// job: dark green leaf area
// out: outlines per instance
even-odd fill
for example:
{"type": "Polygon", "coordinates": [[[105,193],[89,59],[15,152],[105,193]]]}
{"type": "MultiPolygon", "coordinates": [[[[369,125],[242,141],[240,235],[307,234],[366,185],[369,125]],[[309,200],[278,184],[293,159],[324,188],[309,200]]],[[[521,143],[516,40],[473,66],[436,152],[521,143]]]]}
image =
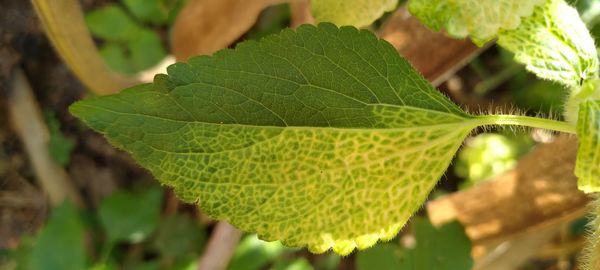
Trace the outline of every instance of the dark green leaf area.
{"type": "Polygon", "coordinates": [[[421,218],[415,218],[413,222],[414,235],[416,240],[416,245],[414,249],[410,249],[403,253],[401,270],[418,270],[425,269],[448,270],[470,270],[474,262],[471,256],[471,244],[469,239],[465,233],[462,225],[457,222],[448,223],[436,229],[427,219],[421,218]]]}
{"type": "Polygon", "coordinates": [[[190,108],[188,120],[216,123],[227,123],[286,126],[319,126],[342,127],[371,126],[376,125],[369,117],[373,108],[369,105],[409,106],[465,115],[458,107],[429,85],[390,44],[375,37],[371,32],[350,27],[338,28],[332,24],[322,23],[318,27],[307,25],[301,26],[295,31],[287,29],[276,35],[265,38],[259,42],[249,41],[238,45],[235,50],[223,50],[212,56],[203,56],[192,58],[186,63],[178,63],[168,69],[169,75],[163,84],[179,103],[180,107],[190,108]]]}
{"type": "Polygon", "coordinates": [[[356,256],[356,263],[357,269],[362,270],[378,269],[383,270],[393,270],[400,269],[401,265],[399,258],[399,254],[400,250],[398,245],[393,243],[382,243],[363,251],[359,251],[356,256]]]}
{"type": "Polygon", "coordinates": [[[86,256],[83,236],[84,228],[76,208],[72,203],[65,201],[58,207],[54,209],[47,223],[38,235],[31,252],[30,263],[31,269],[60,270],[74,270],[85,269],[86,263],[86,256]]]}
{"type": "Polygon", "coordinates": [[[185,215],[179,214],[163,217],[161,223],[156,235],[153,244],[154,248],[164,256],[174,258],[184,258],[190,255],[194,256],[199,254],[206,241],[205,231],[196,221],[185,215]]]}
{"type": "Polygon", "coordinates": [[[160,214],[162,199],[162,191],[156,187],[145,191],[134,193],[123,191],[117,191],[102,201],[98,211],[100,221],[106,232],[109,243],[114,243],[118,241],[125,241],[133,243],[139,243],[148,237],[157,228],[160,218],[160,214]]]}

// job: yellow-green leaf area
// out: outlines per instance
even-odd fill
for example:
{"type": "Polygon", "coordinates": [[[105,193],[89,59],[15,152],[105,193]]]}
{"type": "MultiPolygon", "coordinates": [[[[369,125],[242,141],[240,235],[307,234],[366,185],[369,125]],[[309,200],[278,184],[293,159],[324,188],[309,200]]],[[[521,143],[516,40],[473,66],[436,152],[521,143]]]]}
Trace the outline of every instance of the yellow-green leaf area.
{"type": "Polygon", "coordinates": [[[588,101],[581,103],[579,111],[577,126],[577,133],[579,141],[575,170],[575,174],[578,178],[578,188],[586,193],[600,192],[600,101],[595,101],[588,101]]]}
{"type": "Polygon", "coordinates": [[[114,145],[129,152],[162,183],[173,188],[181,200],[196,203],[213,218],[229,221],[242,230],[255,232],[264,240],[280,240],[286,245],[295,247],[306,246],[313,252],[320,253],[332,248],[338,254],[347,254],[356,248],[367,248],[381,239],[391,239],[420,206],[445,170],[464,138],[477,123],[476,118],[466,113],[429,85],[390,44],[377,38],[370,32],[350,27],[338,28],[330,23],[317,26],[307,25],[256,41],[243,42],[233,50],[223,50],[212,56],[199,56],[170,67],[167,75],[156,76],[154,84],[140,85],[111,96],[93,98],[73,104],[70,111],[91,127],[105,135],[114,145]]]}
{"type": "Polygon", "coordinates": [[[520,25],[522,18],[531,15],[535,6],[542,4],[546,0],[529,0],[525,1],[519,0],[409,0],[408,8],[411,13],[418,18],[426,25],[435,31],[446,30],[448,34],[456,38],[464,38],[468,36],[477,44],[481,46],[495,37],[501,29],[508,30],[515,29],[520,25]]]}
{"type": "Polygon", "coordinates": [[[358,27],[367,26],[371,24],[385,13],[393,10],[397,7],[398,0],[316,0],[311,1],[312,14],[317,22],[331,22],[338,25],[350,25],[358,27]]]}
{"type": "Polygon", "coordinates": [[[586,27],[580,18],[576,10],[562,0],[548,0],[545,4],[536,8],[532,16],[525,18],[517,29],[509,31],[500,31],[498,41],[501,46],[513,52],[517,61],[525,64],[527,69],[542,78],[555,81],[571,87],[577,88],[582,82],[598,76],[598,59],[595,44],[586,27]]]}

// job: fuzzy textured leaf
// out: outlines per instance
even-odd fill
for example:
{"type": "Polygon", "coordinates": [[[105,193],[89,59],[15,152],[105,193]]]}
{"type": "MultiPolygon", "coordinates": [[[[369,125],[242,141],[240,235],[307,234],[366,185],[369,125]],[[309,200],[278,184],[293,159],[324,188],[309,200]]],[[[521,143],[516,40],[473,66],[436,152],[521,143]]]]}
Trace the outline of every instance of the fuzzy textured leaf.
{"type": "Polygon", "coordinates": [[[438,31],[445,29],[449,35],[458,38],[463,38],[469,35],[472,40],[480,46],[494,38],[501,29],[508,30],[517,28],[520,25],[522,17],[526,17],[531,15],[535,6],[542,4],[546,0],[529,0],[525,1],[517,0],[410,0],[408,5],[409,11],[431,29],[438,31]]]}
{"type": "Polygon", "coordinates": [[[424,200],[446,168],[465,137],[478,122],[429,85],[390,44],[375,37],[371,32],[350,27],[338,28],[331,24],[321,24],[317,27],[307,25],[256,41],[243,42],[235,50],[225,49],[212,56],[201,56],[170,66],[167,75],[157,75],[154,84],[139,85],[112,96],[91,98],[72,105],[71,112],[105,136],[116,146],[132,153],[139,163],[150,171],[164,184],[172,187],[182,200],[196,203],[213,218],[227,220],[243,230],[256,232],[264,240],[280,240],[287,246],[308,246],[311,251],[319,253],[333,248],[336,253],[347,254],[355,248],[367,248],[380,239],[391,239],[424,200]]]}
{"type": "Polygon", "coordinates": [[[580,105],[579,114],[577,125],[577,133],[579,141],[579,145],[576,162],[575,174],[578,178],[578,185],[579,189],[587,193],[596,192],[600,192],[600,101],[588,101],[584,102],[580,105]]]}
{"type": "Polygon", "coordinates": [[[562,0],[548,0],[545,4],[536,8],[532,16],[522,19],[522,23],[517,29],[509,31],[500,31],[498,41],[501,46],[513,52],[517,61],[526,65],[527,69],[542,78],[555,81],[573,87],[577,87],[584,81],[598,76],[598,59],[595,44],[586,27],[575,9],[562,0]]]}
{"type": "Polygon", "coordinates": [[[397,6],[398,0],[354,0],[350,1],[346,0],[313,0],[311,3],[312,13],[317,22],[331,22],[340,25],[350,25],[358,27],[368,26],[377,19],[382,16],[384,12],[392,11],[397,6]]]}

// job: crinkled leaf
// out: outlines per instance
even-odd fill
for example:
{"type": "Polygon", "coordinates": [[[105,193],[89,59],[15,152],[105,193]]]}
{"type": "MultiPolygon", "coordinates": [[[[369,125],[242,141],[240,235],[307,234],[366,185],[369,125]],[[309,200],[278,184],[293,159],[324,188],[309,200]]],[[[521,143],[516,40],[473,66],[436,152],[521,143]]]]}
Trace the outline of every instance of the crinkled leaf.
{"type": "Polygon", "coordinates": [[[579,145],[576,162],[575,173],[578,178],[578,185],[579,189],[587,193],[596,192],[600,192],[600,101],[585,101],[580,106],[577,124],[577,133],[579,141],[579,145]]]}
{"type": "Polygon", "coordinates": [[[311,2],[312,14],[317,22],[331,22],[340,25],[352,25],[357,27],[361,27],[369,25],[382,16],[384,12],[392,11],[397,5],[398,0],[356,0],[352,1],[342,0],[314,0],[311,2]]]}
{"type": "Polygon", "coordinates": [[[581,20],[576,10],[561,0],[548,0],[546,4],[536,8],[532,16],[522,19],[522,23],[517,29],[509,31],[500,31],[498,41],[501,46],[515,53],[515,59],[520,62],[526,64],[527,69],[542,78],[552,80],[570,86],[575,87],[581,84],[581,82],[598,75],[598,62],[596,49],[594,43],[585,25],[581,20]]]}
{"type": "Polygon", "coordinates": [[[140,85],[111,96],[93,98],[73,104],[71,112],[104,135],[115,145],[132,153],[141,165],[148,169],[163,183],[172,187],[182,200],[198,203],[212,218],[227,220],[243,230],[256,232],[264,240],[280,240],[288,246],[308,246],[312,252],[323,252],[332,247],[337,253],[346,254],[356,248],[367,248],[380,239],[391,239],[421,204],[442,174],[465,137],[478,122],[429,85],[387,42],[377,39],[371,32],[350,27],[338,28],[331,24],[321,24],[317,27],[307,25],[256,41],[243,42],[234,50],[223,50],[212,56],[200,56],[168,68],[169,75],[158,75],[153,84],[140,85]]]}
{"type": "Polygon", "coordinates": [[[137,243],[147,238],[157,227],[160,215],[160,208],[162,201],[162,193],[160,189],[153,188],[146,191],[134,193],[123,191],[117,191],[102,201],[98,211],[100,221],[107,234],[108,242],[115,244],[116,241],[128,241],[133,243],[137,243]]]}
{"type": "Polygon", "coordinates": [[[529,0],[525,1],[519,0],[410,0],[408,7],[410,12],[421,20],[426,25],[436,31],[445,29],[449,35],[458,38],[471,37],[476,44],[481,45],[494,38],[501,29],[508,30],[517,28],[521,22],[522,17],[526,17],[531,15],[535,6],[544,2],[546,0],[529,0]]]}
{"type": "Polygon", "coordinates": [[[473,260],[471,256],[471,243],[464,230],[463,226],[457,222],[452,222],[444,225],[439,228],[435,228],[427,219],[421,218],[417,218],[412,222],[416,244],[414,249],[407,250],[403,255],[402,266],[397,269],[406,270],[418,270],[425,269],[448,270],[468,270],[472,268],[473,264],[473,260]]]}

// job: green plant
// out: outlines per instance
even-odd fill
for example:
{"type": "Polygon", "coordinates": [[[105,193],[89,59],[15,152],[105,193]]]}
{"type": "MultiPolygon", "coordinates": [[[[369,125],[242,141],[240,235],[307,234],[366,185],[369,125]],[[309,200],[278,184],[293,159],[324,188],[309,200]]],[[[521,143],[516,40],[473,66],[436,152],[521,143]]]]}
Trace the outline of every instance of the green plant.
{"type": "Polygon", "coordinates": [[[161,189],[156,187],[146,190],[131,192],[118,191],[104,199],[99,206],[97,213],[84,214],[67,200],[54,209],[46,224],[34,237],[24,237],[18,249],[10,252],[7,257],[15,264],[4,269],[150,269],[188,269],[193,268],[205,241],[205,232],[200,225],[185,214],[172,214],[160,219],[162,196],[161,189]],[[114,252],[128,245],[139,245],[141,252],[136,255],[122,256],[123,252],[114,252]],[[151,253],[153,260],[145,260],[138,256],[151,253]]]}
{"type": "MultiPolygon", "coordinates": [[[[471,36],[479,45],[497,37],[499,45],[514,53],[516,59],[539,77],[562,84],[570,91],[565,114],[568,122],[526,116],[501,114],[477,115],[465,112],[432,87],[386,42],[375,37],[371,32],[346,26],[340,28],[328,23],[301,26],[296,31],[288,30],[261,40],[241,43],[233,50],[223,50],[211,56],[201,56],[170,66],[167,74],[156,75],[154,83],[136,86],[111,96],[93,98],[75,103],[69,110],[92,128],[102,133],[116,146],[129,152],[162,183],[173,188],[182,200],[197,204],[213,218],[227,220],[244,230],[256,232],[265,240],[279,240],[291,247],[307,246],[311,252],[320,253],[331,248],[340,255],[372,246],[380,239],[390,240],[421,205],[468,134],[480,126],[513,125],[541,128],[575,134],[581,139],[575,174],[580,177],[579,186],[586,193],[600,190],[597,157],[600,153],[598,124],[598,59],[594,42],[576,11],[561,0],[516,1],[512,0],[477,1],[411,0],[409,10],[434,30],[445,29],[455,37],[471,36]]],[[[598,264],[596,256],[591,256],[591,268],[598,264]]]]}
{"type": "Polygon", "coordinates": [[[151,24],[155,26],[162,26],[172,23],[177,13],[186,1],[182,0],[121,0],[126,9],[117,4],[109,4],[93,10],[86,14],[85,19],[88,27],[94,36],[104,41],[99,50],[100,54],[111,69],[130,75],[149,68],[159,63],[167,54],[160,37],[154,30],[145,24],[151,24]]]}

